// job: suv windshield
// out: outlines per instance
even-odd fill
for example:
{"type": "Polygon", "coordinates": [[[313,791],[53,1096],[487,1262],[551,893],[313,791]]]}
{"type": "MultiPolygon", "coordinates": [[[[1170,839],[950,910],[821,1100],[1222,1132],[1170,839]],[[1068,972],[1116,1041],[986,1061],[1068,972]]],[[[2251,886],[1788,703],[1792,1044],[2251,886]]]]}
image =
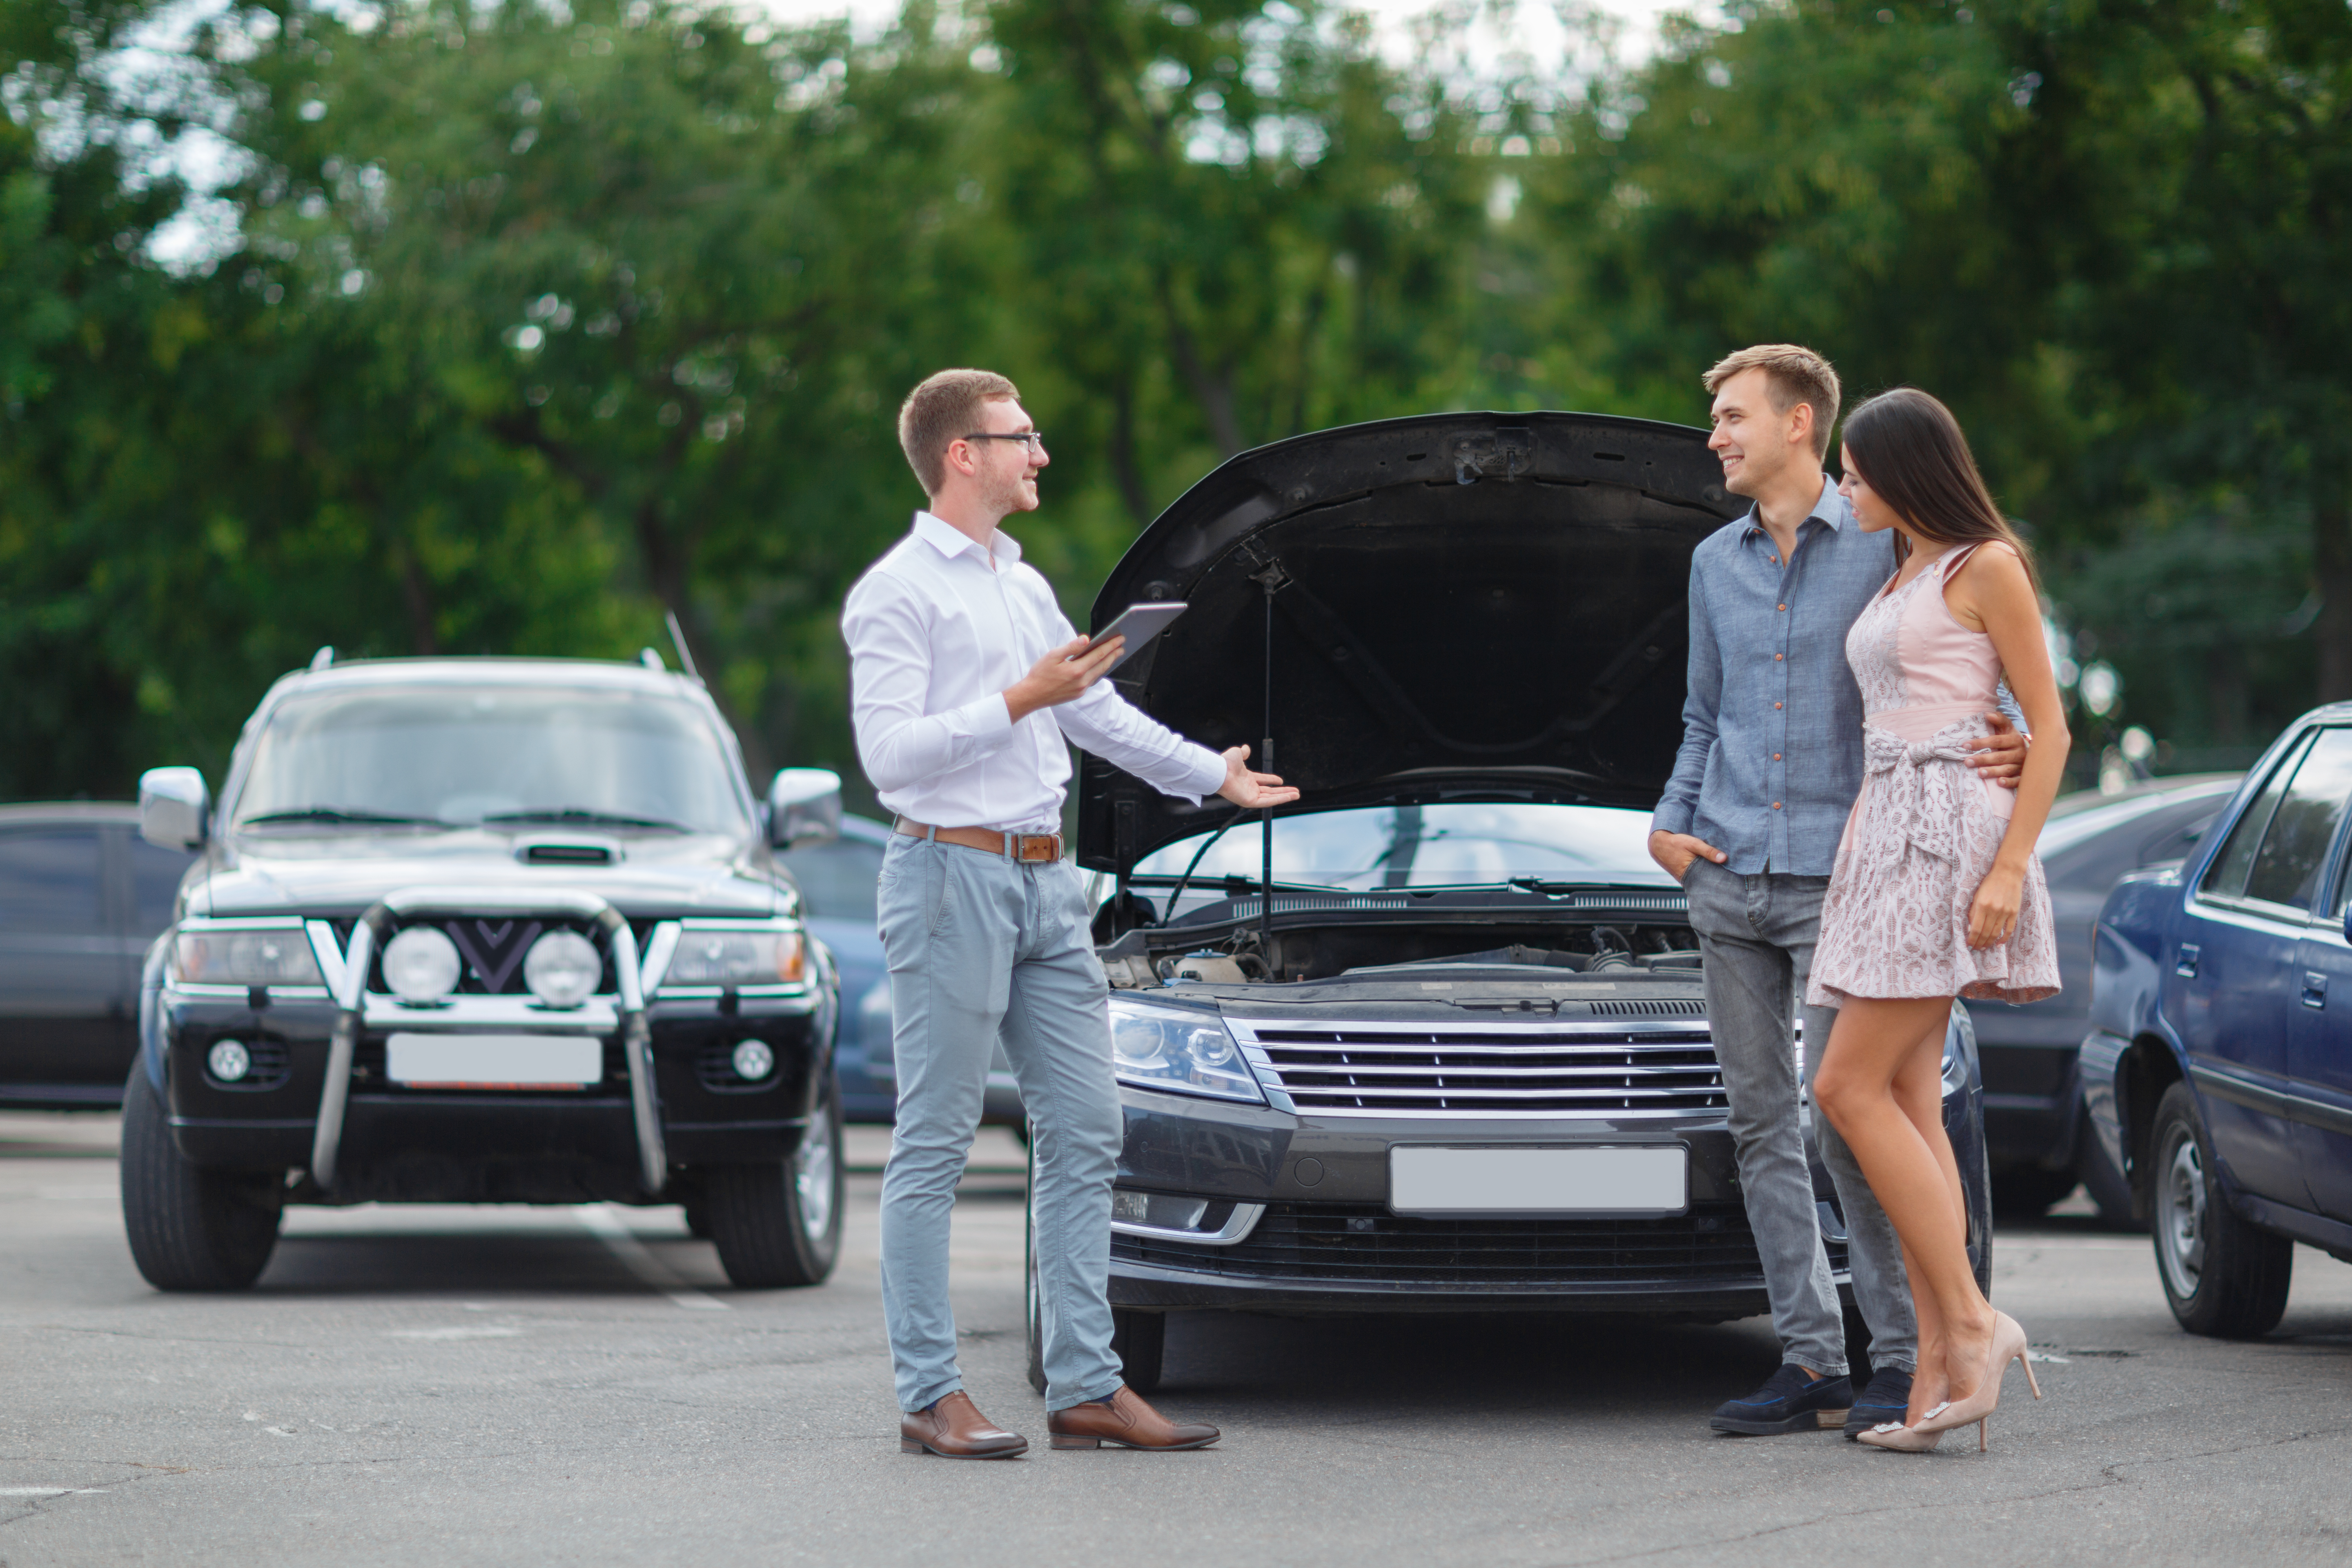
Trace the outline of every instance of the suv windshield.
{"type": "MultiPolygon", "coordinates": [[[[1505,884],[1513,879],[1674,886],[1646,852],[1650,814],[1622,808],[1517,803],[1450,804],[1349,809],[1278,818],[1275,824],[1274,872],[1276,882],[1353,889],[1505,884]]],[[[1213,840],[1205,834],[1163,847],[1137,863],[1137,874],[1180,877],[1200,854],[1194,878],[1212,886],[1227,875],[1255,879],[1260,870],[1260,831],[1254,814],[1213,840]]]]}
{"type": "Polygon", "coordinates": [[[559,824],[622,831],[649,827],[729,834],[748,833],[749,820],[728,753],[709,718],[690,703],[652,693],[574,688],[470,686],[333,692],[289,698],[271,713],[236,807],[236,826],[559,824]]]}

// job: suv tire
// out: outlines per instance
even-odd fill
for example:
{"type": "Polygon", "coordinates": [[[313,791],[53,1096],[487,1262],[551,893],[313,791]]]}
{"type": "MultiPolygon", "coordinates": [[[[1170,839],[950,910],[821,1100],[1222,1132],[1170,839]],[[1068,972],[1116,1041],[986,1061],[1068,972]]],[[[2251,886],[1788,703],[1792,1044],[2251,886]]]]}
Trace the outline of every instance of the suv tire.
{"type": "Polygon", "coordinates": [[[787,1161],[713,1166],[706,1170],[703,1197],[697,1206],[731,1284],[740,1289],[795,1288],[823,1283],[833,1271],[839,1257],[845,1197],[845,1174],[842,1153],[841,1094],[829,1073],[821,1102],[793,1155],[787,1161]]]}
{"type": "Polygon", "coordinates": [[[152,1286],[166,1291],[226,1291],[248,1289],[263,1270],[274,1249],[283,1212],[275,1173],[224,1171],[202,1167],[187,1160],[173,1139],[163,1103],[140,1064],[133,1067],[125,1091],[120,1173],[126,1236],[137,1268],[152,1286]]]}
{"type": "Polygon", "coordinates": [[[2152,1231],[2159,1280],[2175,1318],[2190,1332],[2223,1338],[2258,1338],[2277,1325],[2284,1313],[2290,1287],[2293,1243],[2248,1223],[2232,1210],[2219,1183],[2219,1167],[2188,1083],[2176,1082],[2164,1094],[2156,1111],[2150,1144],[2152,1231]]]}

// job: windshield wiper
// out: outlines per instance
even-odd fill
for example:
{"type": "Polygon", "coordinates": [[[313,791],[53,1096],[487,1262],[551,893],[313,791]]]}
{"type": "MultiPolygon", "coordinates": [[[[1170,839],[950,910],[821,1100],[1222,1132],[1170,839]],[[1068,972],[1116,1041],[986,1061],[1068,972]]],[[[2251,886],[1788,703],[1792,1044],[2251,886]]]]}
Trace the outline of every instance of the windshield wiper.
{"type": "Polygon", "coordinates": [[[310,806],[262,814],[239,819],[236,826],[240,827],[268,824],[310,823],[366,825],[426,825],[439,826],[456,826],[435,817],[375,812],[361,809],[332,806],[310,806]]]}
{"type": "Polygon", "coordinates": [[[610,813],[582,807],[566,807],[520,810],[486,815],[480,821],[487,824],[544,822],[589,824],[689,833],[695,831],[691,827],[670,821],[610,813]]]}

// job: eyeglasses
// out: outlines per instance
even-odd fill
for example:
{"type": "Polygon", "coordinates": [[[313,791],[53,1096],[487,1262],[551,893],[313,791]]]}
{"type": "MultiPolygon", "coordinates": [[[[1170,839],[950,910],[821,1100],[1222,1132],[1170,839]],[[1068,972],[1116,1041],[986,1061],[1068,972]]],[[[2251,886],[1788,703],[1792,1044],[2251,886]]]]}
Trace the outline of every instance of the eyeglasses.
{"type": "Polygon", "coordinates": [[[992,440],[1020,442],[1025,444],[1033,456],[1043,454],[1044,447],[1043,432],[1032,431],[1014,433],[994,433],[980,432],[969,433],[960,438],[971,441],[992,440]]]}

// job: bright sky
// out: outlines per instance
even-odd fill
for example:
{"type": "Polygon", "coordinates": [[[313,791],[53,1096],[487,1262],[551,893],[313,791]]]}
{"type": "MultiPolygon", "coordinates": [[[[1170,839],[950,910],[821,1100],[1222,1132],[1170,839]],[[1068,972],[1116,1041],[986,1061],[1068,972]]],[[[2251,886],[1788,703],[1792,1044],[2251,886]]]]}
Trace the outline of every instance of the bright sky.
{"type": "MultiPolygon", "coordinates": [[[[1461,40],[1474,67],[1484,69],[1521,56],[1552,75],[1570,46],[1570,33],[1560,18],[1560,11],[1580,8],[1575,0],[1468,0],[1475,5],[1476,18],[1461,40]]],[[[1615,18],[1621,26],[1619,47],[1622,58],[1637,58],[1648,53],[1656,39],[1658,18],[1676,9],[1711,16],[1716,9],[1709,0],[1596,0],[1593,8],[1615,18]]],[[[884,26],[898,9],[898,0],[746,0],[747,8],[763,9],[787,24],[849,16],[862,31],[884,26]]],[[[1434,0],[1330,0],[1334,4],[1371,14],[1389,55],[1401,60],[1412,54],[1415,23],[1437,9],[1434,0]]],[[[1447,9],[1468,9],[1463,0],[1447,9]]]]}

